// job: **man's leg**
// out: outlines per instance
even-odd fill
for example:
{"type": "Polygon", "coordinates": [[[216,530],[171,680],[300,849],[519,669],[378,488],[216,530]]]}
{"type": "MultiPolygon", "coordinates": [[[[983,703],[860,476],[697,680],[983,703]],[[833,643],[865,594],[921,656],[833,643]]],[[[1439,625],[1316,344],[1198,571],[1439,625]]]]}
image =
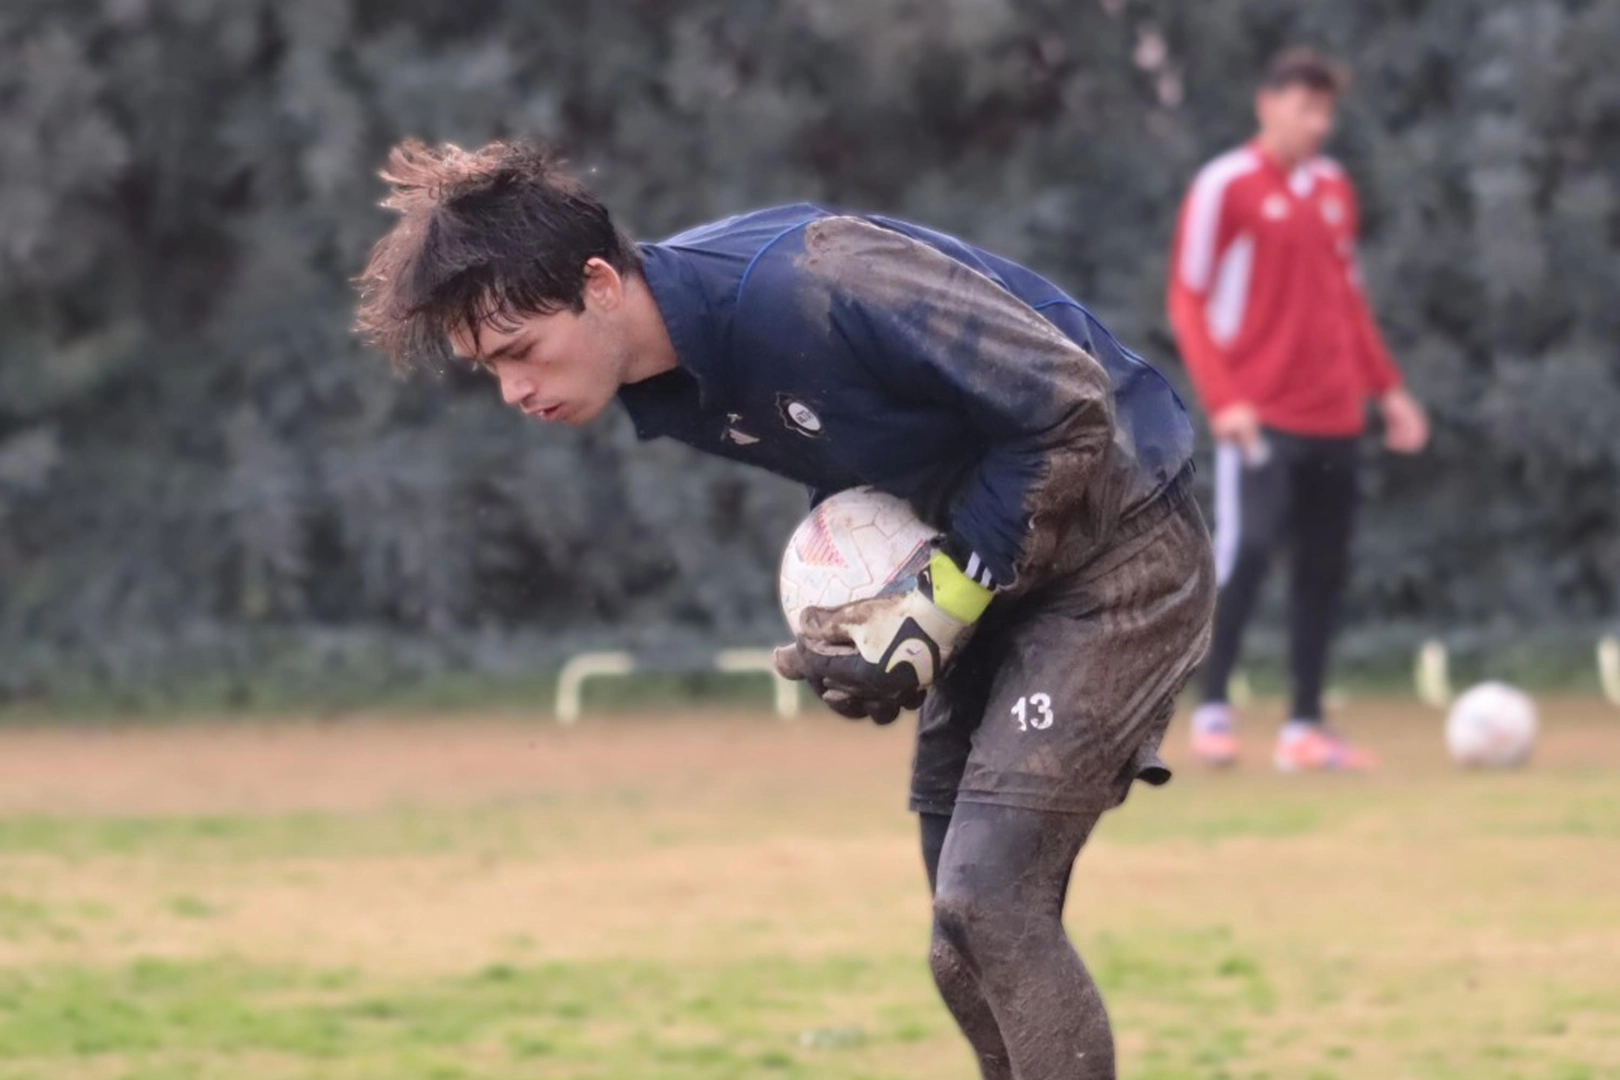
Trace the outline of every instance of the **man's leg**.
{"type": "Polygon", "coordinates": [[[935,932],[931,960],[936,978],[964,1029],[993,1030],[1000,1044],[973,1036],[984,1076],[1024,1080],[1089,1080],[1114,1077],[1113,1039],[1099,992],[1063,931],[1062,908],[1074,860],[1101,814],[1120,803],[1138,777],[1158,784],[1167,778],[1155,755],[1179,692],[1205,653],[1215,589],[1207,533],[1194,505],[1167,504],[1169,512],[1134,535],[1125,534],[1084,573],[1033,596],[1005,632],[1005,641],[951,808],[913,798],[918,810],[952,811],[934,874],[935,932]]]}
{"type": "Polygon", "coordinates": [[[1289,508],[1285,438],[1268,435],[1269,455],[1261,462],[1245,462],[1239,449],[1226,443],[1216,449],[1216,529],[1214,542],[1218,596],[1210,651],[1200,673],[1202,705],[1194,717],[1194,751],[1200,758],[1212,764],[1225,764],[1235,759],[1237,750],[1228,707],[1228,684],[1240,654],[1243,636],[1254,611],[1269,568],[1272,552],[1287,521],[1289,508]]]}
{"type": "Polygon", "coordinates": [[[935,895],[935,931],[930,961],[942,994],[975,1049],[983,1075],[992,1080],[1052,1080],[1112,1076],[1112,1040],[1097,990],[1062,932],[1061,911],[1072,862],[1099,815],[1123,800],[1133,779],[1161,783],[1168,778],[1155,756],[1178,693],[1206,652],[1215,590],[1208,535],[1196,508],[1176,490],[1157,515],[1141,518],[1085,571],[988,615],[975,640],[931,692],[919,721],[911,804],[923,818],[923,849],[935,895]]]}
{"type": "Polygon", "coordinates": [[[1331,641],[1339,620],[1349,568],[1350,545],[1358,496],[1354,441],[1332,440],[1314,448],[1307,464],[1296,472],[1295,500],[1297,509],[1292,563],[1290,637],[1293,692],[1292,719],[1311,722],[1322,721],[1322,699],[1331,641]]]}
{"type": "Polygon", "coordinates": [[[1295,518],[1290,587],[1290,666],[1292,693],[1290,721],[1281,734],[1275,760],[1283,769],[1358,768],[1373,765],[1372,759],[1323,729],[1323,697],[1331,642],[1339,621],[1349,569],[1350,547],[1358,496],[1355,439],[1314,440],[1305,447],[1294,475],[1295,518]]]}
{"type": "MultiPolygon", "coordinates": [[[[919,816],[923,857],[931,897],[936,889],[939,862],[955,809],[956,795],[971,749],[974,735],[983,720],[989,692],[1006,653],[1008,621],[1017,621],[1008,611],[991,609],[966,648],[931,691],[918,718],[917,745],[913,768],[911,807],[919,816]]],[[[983,1080],[1013,1080],[1009,1059],[994,1017],[963,957],[940,939],[936,929],[931,947],[931,964],[942,999],[975,1053],[983,1080]]]]}
{"type": "Polygon", "coordinates": [[[984,1076],[1025,1080],[1111,1080],[1115,1076],[1114,1039],[1100,992],[1063,930],[1062,913],[1071,867],[1097,818],[1093,815],[1031,810],[966,802],[957,804],[939,860],[934,902],[935,925],[931,964],[945,1000],[966,1002],[968,1015],[951,1006],[965,1032],[971,1021],[993,1033],[997,1044],[989,1052],[975,1040],[984,1076]]]}
{"type": "MultiPolygon", "coordinates": [[[[930,963],[941,997],[975,1053],[983,1080],[1013,1080],[1010,1060],[999,1027],[979,985],[979,979],[955,944],[942,935],[937,919],[932,932],[930,963]]],[[[936,895],[939,865],[952,815],[924,813],[919,815],[924,859],[931,896],[936,895]]]]}

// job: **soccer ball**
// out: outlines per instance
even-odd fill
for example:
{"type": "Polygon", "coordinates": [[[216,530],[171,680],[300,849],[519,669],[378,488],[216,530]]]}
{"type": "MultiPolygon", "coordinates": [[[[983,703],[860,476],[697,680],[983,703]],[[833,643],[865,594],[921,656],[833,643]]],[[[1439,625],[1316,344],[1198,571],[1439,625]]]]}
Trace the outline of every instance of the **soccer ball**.
{"type": "Polygon", "coordinates": [[[910,588],[929,559],[938,531],[919,520],[904,500],[869,487],[859,487],[836,493],[820,503],[797,527],[789,541],[781,563],[779,582],[781,605],[789,627],[795,635],[800,629],[800,614],[806,607],[831,607],[910,588]]]}
{"type": "Polygon", "coordinates": [[[1532,699],[1520,690],[1499,682],[1487,682],[1469,689],[1452,704],[1446,723],[1446,743],[1452,758],[1460,764],[1473,767],[1509,767],[1523,764],[1528,759],[1537,731],[1537,713],[1532,699]]]}

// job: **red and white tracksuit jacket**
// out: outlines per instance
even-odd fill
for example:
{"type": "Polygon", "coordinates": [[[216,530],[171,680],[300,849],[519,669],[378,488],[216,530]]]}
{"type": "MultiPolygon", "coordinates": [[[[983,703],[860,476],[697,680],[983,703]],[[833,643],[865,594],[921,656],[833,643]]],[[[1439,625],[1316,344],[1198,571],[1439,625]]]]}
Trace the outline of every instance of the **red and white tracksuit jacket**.
{"type": "Polygon", "coordinates": [[[1212,414],[1237,401],[1254,405],[1264,425],[1299,436],[1351,437],[1363,430],[1366,399],[1400,386],[1400,378],[1381,339],[1364,297],[1355,258],[1359,206],[1345,171],[1327,158],[1315,158],[1289,173],[1251,143],[1214,159],[1200,171],[1182,205],[1172,254],[1168,312],[1184,360],[1206,411],[1212,414]]]}

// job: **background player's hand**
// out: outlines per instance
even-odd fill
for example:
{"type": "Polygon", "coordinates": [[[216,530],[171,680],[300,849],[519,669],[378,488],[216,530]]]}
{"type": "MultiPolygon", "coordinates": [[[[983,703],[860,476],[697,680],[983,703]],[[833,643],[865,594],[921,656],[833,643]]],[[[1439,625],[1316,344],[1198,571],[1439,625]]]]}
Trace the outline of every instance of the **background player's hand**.
{"type": "Polygon", "coordinates": [[[868,716],[880,723],[891,722],[901,709],[916,707],[988,604],[992,592],[967,578],[944,553],[936,550],[928,568],[909,591],[829,608],[808,608],[799,615],[799,636],[794,644],[775,651],[777,672],[787,678],[807,680],[823,701],[840,714],[853,717],[868,716]]]}
{"type": "Polygon", "coordinates": [[[1384,395],[1380,400],[1379,405],[1385,428],[1385,446],[1394,453],[1413,454],[1423,451],[1429,436],[1429,424],[1425,411],[1413,396],[1403,389],[1396,389],[1384,395]]]}
{"type": "Polygon", "coordinates": [[[1245,461],[1257,462],[1264,453],[1264,442],[1259,413],[1250,403],[1240,402],[1225,407],[1211,417],[1210,426],[1212,436],[1218,441],[1232,444],[1238,448],[1245,461]]]}

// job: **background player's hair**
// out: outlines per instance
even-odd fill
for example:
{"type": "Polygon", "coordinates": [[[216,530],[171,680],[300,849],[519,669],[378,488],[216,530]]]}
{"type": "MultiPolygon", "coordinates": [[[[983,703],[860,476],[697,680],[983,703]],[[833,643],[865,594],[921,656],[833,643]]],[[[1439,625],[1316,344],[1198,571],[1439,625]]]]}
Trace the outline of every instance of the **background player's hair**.
{"type": "Polygon", "coordinates": [[[405,371],[415,362],[445,358],[449,333],[460,327],[476,338],[482,324],[525,315],[582,310],[586,262],[601,257],[622,274],[639,269],[640,255],[631,240],[616,228],[602,202],[566,171],[553,149],[538,143],[496,142],[472,152],[451,144],[432,146],[409,139],[392,149],[380,175],[392,188],[382,205],[401,214],[395,225],[375,246],[358,281],[361,297],[356,326],[367,341],[383,350],[398,370],[405,371]]]}
{"type": "Polygon", "coordinates": [[[1308,46],[1292,46],[1278,53],[1268,65],[1261,83],[1262,90],[1280,90],[1292,86],[1303,86],[1313,90],[1342,96],[1350,87],[1350,75],[1347,68],[1320,51],[1308,46]]]}

